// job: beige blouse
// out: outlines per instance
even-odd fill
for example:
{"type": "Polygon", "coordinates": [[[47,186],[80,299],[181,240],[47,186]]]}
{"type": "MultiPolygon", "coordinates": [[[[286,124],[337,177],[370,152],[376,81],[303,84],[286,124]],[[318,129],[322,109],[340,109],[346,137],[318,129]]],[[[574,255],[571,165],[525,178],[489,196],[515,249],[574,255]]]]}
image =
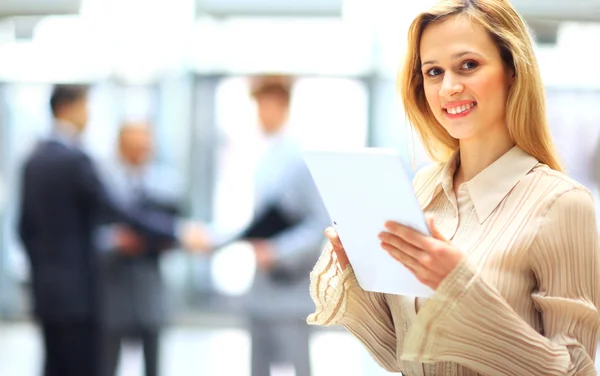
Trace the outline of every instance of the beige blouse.
{"type": "MultiPolygon", "coordinates": [[[[596,375],[594,360],[600,325],[600,257],[593,200],[588,190],[559,172],[552,170],[519,148],[515,147],[471,180],[461,185],[456,196],[453,190],[453,176],[458,162],[455,156],[449,163],[430,166],[418,173],[414,183],[417,196],[425,212],[434,214],[437,228],[468,256],[445,279],[432,297],[426,300],[364,291],[359,286],[350,266],[342,272],[330,247],[326,248],[311,274],[311,293],[317,309],[307,320],[312,325],[342,325],[363,343],[378,363],[387,370],[409,376],[536,375],[596,375]]],[[[381,248],[371,252],[384,252],[381,248]]]]}

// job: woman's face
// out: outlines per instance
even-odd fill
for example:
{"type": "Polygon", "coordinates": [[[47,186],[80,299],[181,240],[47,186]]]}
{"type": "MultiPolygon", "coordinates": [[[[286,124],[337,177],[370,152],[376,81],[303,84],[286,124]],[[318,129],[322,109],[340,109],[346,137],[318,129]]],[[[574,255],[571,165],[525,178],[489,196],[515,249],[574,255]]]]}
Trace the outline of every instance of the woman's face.
{"type": "Polygon", "coordinates": [[[509,89],[513,81],[513,72],[506,68],[500,56],[499,50],[486,30],[479,24],[464,16],[456,16],[443,21],[427,26],[422,35],[420,46],[421,67],[425,96],[432,112],[440,123],[451,136],[462,141],[492,137],[499,132],[506,132],[506,106],[509,89]]]}

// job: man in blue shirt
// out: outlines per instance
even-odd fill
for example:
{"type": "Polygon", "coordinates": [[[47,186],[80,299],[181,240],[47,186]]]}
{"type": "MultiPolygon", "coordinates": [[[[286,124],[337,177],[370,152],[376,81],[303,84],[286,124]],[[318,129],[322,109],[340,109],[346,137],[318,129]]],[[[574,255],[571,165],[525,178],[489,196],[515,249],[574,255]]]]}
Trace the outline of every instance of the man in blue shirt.
{"type": "Polygon", "coordinates": [[[309,328],[304,320],[314,307],[309,294],[309,274],[319,255],[324,241],[324,230],[331,222],[303,159],[300,146],[287,134],[285,127],[287,122],[291,96],[291,79],[279,76],[265,76],[253,80],[251,93],[257,105],[260,126],[267,140],[267,146],[255,173],[255,198],[253,219],[248,226],[236,234],[223,236],[212,235],[212,248],[218,247],[235,240],[247,240],[253,245],[258,268],[252,288],[245,298],[245,308],[248,315],[252,342],[252,376],[268,376],[273,365],[292,365],[297,376],[310,376],[309,339],[309,328]]]}

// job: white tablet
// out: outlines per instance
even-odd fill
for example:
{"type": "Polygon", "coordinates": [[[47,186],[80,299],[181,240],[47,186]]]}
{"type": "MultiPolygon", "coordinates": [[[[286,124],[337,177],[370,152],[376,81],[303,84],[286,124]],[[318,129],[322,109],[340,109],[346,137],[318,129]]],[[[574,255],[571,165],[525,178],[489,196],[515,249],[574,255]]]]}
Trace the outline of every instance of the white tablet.
{"type": "Polygon", "coordinates": [[[428,297],[434,292],[430,288],[420,283],[412,273],[380,247],[379,233],[384,230],[385,221],[391,220],[411,227],[429,235],[429,230],[422,210],[414,192],[411,179],[401,157],[396,151],[387,149],[366,148],[350,151],[304,150],[304,158],[335,228],[343,244],[358,281],[362,288],[369,291],[409,296],[428,297]]]}

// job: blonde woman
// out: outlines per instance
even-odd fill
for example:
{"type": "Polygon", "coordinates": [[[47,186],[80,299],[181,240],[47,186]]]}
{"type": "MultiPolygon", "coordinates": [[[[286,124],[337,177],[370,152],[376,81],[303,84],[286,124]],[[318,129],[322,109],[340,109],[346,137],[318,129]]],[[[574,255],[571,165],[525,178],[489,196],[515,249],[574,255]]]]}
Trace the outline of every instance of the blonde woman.
{"type": "Polygon", "coordinates": [[[431,155],[440,162],[417,173],[414,189],[428,218],[433,237],[429,237],[395,223],[386,223],[380,236],[382,248],[371,252],[388,252],[398,262],[410,269],[419,280],[436,290],[429,300],[367,292],[360,288],[339,239],[332,229],[326,230],[330,243],[311,274],[311,293],[317,309],[307,320],[314,325],[342,325],[359,339],[384,369],[410,376],[457,375],[595,375],[594,358],[599,329],[600,280],[599,253],[593,199],[584,187],[565,176],[557,159],[546,121],[543,87],[526,25],[507,0],[442,0],[429,11],[419,15],[410,27],[408,57],[399,81],[406,112],[431,155]]]}

